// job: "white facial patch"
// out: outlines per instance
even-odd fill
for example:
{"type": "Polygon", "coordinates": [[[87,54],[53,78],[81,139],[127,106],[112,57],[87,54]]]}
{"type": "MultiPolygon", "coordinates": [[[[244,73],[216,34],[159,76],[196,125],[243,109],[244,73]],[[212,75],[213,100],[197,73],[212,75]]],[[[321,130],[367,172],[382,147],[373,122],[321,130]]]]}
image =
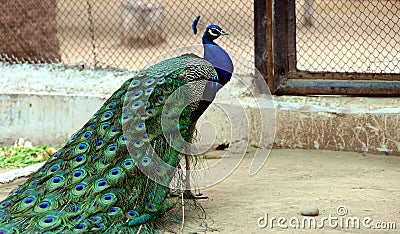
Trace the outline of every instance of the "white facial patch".
{"type": "MultiPolygon", "coordinates": [[[[212,29],[209,29],[208,32],[209,34],[215,37],[216,37],[220,36],[218,35],[214,33],[213,33],[212,29]]],[[[215,30],[217,30],[216,28],[215,30]]]]}

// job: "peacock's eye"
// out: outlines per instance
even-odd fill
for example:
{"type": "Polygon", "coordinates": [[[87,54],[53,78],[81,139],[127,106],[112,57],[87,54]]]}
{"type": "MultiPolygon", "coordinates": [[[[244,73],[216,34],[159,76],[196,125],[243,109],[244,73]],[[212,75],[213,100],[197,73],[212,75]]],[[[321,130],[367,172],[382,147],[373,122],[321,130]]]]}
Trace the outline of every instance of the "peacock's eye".
{"type": "Polygon", "coordinates": [[[219,34],[220,33],[219,30],[213,28],[212,31],[214,34],[219,34]]]}

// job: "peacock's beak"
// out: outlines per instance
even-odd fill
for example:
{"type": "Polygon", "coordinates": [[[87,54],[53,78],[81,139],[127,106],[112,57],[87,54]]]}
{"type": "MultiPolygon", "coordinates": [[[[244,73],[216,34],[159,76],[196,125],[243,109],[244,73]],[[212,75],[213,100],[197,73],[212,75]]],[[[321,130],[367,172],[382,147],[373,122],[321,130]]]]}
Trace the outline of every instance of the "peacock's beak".
{"type": "Polygon", "coordinates": [[[223,30],[219,31],[221,32],[221,35],[229,35],[230,33],[223,30]]]}

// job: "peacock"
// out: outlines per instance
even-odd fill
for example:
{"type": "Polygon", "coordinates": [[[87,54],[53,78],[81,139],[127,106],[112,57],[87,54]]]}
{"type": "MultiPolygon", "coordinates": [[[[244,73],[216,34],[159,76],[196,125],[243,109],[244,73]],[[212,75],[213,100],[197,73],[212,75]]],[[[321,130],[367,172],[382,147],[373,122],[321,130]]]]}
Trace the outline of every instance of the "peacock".
{"type": "MultiPolygon", "coordinates": [[[[138,73],[122,84],[84,126],[36,172],[22,185],[0,203],[0,234],[13,233],[154,233],[157,220],[173,207],[175,203],[169,201],[171,190],[169,185],[182,157],[188,153],[186,143],[191,142],[195,129],[195,123],[213,100],[218,90],[230,80],[233,72],[233,65],[228,53],[214,42],[219,36],[229,34],[213,24],[206,27],[202,39],[204,47],[204,59],[190,53],[162,61],[138,73]]],[[[192,25],[194,34],[200,17],[198,16],[192,25]]]]}

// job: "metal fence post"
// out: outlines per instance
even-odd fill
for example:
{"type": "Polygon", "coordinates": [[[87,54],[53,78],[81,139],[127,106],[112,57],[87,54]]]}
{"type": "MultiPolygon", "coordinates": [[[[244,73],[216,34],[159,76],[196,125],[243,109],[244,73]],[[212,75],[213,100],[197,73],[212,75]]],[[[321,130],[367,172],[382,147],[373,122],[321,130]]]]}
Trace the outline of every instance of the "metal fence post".
{"type": "Polygon", "coordinates": [[[287,27],[288,1],[284,0],[277,1],[277,0],[273,2],[274,13],[273,14],[273,46],[274,76],[274,88],[273,93],[280,89],[280,86],[285,84],[287,79],[288,71],[288,25],[287,27]]]}
{"type": "Polygon", "coordinates": [[[254,0],[254,47],[255,67],[261,74],[265,80],[272,94],[274,88],[273,65],[272,40],[272,16],[273,0],[254,0]]]}
{"type": "Polygon", "coordinates": [[[266,61],[267,63],[266,51],[266,0],[254,0],[254,40],[255,45],[254,46],[255,66],[260,73],[266,78],[266,61]]]}

